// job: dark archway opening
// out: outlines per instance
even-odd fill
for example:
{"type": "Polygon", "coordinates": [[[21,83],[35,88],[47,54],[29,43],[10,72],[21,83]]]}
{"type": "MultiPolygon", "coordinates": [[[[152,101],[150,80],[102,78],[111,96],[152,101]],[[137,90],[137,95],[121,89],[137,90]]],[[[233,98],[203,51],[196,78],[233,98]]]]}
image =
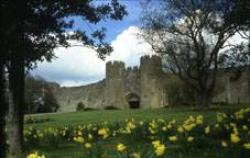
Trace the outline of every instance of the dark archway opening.
{"type": "Polygon", "coordinates": [[[136,109],[140,108],[140,97],[137,95],[133,93],[132,93],[128,95],[127,98],[130,110],[131,109],[136,109]]]}
{"type": "Polygon", "coordinates": [[[136,109],[140,108],[140,101],[129,101],[129,105],[131,109],[136,109]]]}

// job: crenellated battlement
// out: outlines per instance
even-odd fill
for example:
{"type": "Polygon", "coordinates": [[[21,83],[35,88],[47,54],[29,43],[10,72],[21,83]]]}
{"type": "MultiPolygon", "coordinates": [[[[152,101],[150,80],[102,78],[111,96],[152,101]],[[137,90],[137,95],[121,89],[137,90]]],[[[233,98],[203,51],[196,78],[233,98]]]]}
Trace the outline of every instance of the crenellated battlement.
{"type": "Polygon", "coordinates": [[[131,71],[135,72],[139,71],[139,67],[137,66],[132,66],[134,67],[129,67],[125,70],[127,70],[127,72],[133,72],[131,71]]]}
{"type": "Polygon", "coordinates": [[[125,69],[125,63],[121,61],[110,61],[106,63],[106,67],[124,67],[125,69]]]}
{"type": "Polygon", "coordinates": [[[121,78],[122,76],[124,77],[128,74],[132,73],[145,74],[145,75],[161,73],[161,57],[156,55],[151,55],[153,56],[145,55],[147,56],[142,56],[140,60],[140,67],[137,66],[125,68],[125,63],[121,61],[110,61],[106,63],[106,76],[107,78],[111,78],[115,77],[116,78],[120,76],[121,78]]]}
{"type": "Polygon", "coordinates": [[[125,63],[121,61],[110,61],[106,63],[106,77],[109,78],[113,78],[122,77],[124,75],[125,69],[125,63]]]}
{"type": "Polygon", "coordinates": [[[151,56],[145,56],[141,57],[140,70],[141,77],[142,76],[146,77],[146,78],[150,76],[152,79],[152,77],[157,78],[161,75],[162,75],[162,61],[160,56],[153,55],[151,56]]]}
{"type": "Polygon", "coordinates": [[[140,70],[138,66],[134,66],[132,67],[128,67],[126,70],[127,74],[129,74],[134,73],[134,74],[138,73],[138,75],[140,70]]]}
{"type": "Polygon", "coordinates": [[[160,57],[156,55],[148,56],[149,55],[141,57],[140,62],[141,65],[150,64],[157,64],[161,63],[161,57],[160,57]]]}

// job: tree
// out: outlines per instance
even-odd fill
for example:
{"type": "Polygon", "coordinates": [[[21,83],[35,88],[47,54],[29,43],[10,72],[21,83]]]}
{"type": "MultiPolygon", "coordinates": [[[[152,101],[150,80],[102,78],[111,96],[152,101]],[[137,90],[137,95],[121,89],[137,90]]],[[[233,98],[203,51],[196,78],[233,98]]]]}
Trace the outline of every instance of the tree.
{"type": "MultiPolygon", "coordinates": [[[[6,156],[6,148],[7,150],[6,143],[6,135],[5,130],[6,120],[5,120],[7,109],[7,102],[6,91],[7,87],[6,82],[6,76],[5,71],[6,73],[6,68],[5,66],[8,52],[5,49],[10,46],[8,44],[4,39],[4,32],[6,31],[2,25],[0,25],[0,36],[1,40],[0,47],[0,140],[1,138],[0,145],[0,156],[1,158],[5,158],[6,156]]],[[[0,1],[0,12],[1,24],[4,21],[2,9],[3,8],[2,1],[0,1]]]]}
{"type": "Polygon", "coordinates": [[[38,108],[37,112],[41,113],[48,112],[55,112],[59,109],[59,105],[53,93],[52,92],[51,87],[47,86],[44,93],[44,97],[42,98],[43,100],[43,104],[40,104],[42,105],[38,108]]]}
{"type": "MultiPolygon", "coordinates": [[[[0,157],[4,157],[3,158],[7,155],[5,155],[6,150],[6,146],[5,142],[6,144],[5,127],[5,121],[6,109],[7,105],[5,97],[5,81],[4,70],[5,72],[3,62],[4,61],[0,61],[0,139],[1,137],[0,146],[0,157]]],[[[0,60],[2,60],[2,58],[0,58],[0,60]]]]}
{"type": "Polygon", "coordinates": [[[53,56],[53,49],[58,46],[71,46],[68,42],[69,39],[74,39],[82,41],[84,45],[87,45],[97,50],[99,57],[103,58],[112,51],[112,50],[108,43],[104,42],[105,33],[105,29],[96,30],[90,36],[85,31],[79,30],[75,31],[71,34],[67,34],[67,30],[72,29],[74,21],[66,19],[68,17],[77,16],[81,17],[84,22],[96,24],[103,19],[121,20],[124,15],[126,15],[125,7],[121,5],[115,0],[113,0],[108,3],[97,5],[91,2],[91,0],[84,1],[80,0],[73,1],[69,0],[47,1],[39,0],[35,1],[31,0],[20,1],[16,0],[11,0],[9,1],[2,1],[1,4],[2,17],[4,23],[1,23],[1,30],[7,30],[1,38],[11,45],[11,47],[4,47],[6,52],[8,52],[7,65],[9,69],[9,75],[10,89],[13,100],[13,104],[10,104],[9,121],[10,125],[9,130],[10,137],[9,138],[10,146],[9,150],[11,157],[22,157],[23,137],[23,116],[24,94],[24,87],[25,69],[33,68],[32,67],[36,61],[45,59],[50,60],[53,56]]]}
{"type": "Polygon", "coordinates": [[[55,112],[59,109],[59,105],[53,93],[53,88],[55,87],[59,87],[59,85],[55,83],[52,83],[48,82],[41,77],[37,76],[35,76],[27,75],[25,79],[25,113],[32,114],[32,113],[51,112],[55,112]]]}
{"type": "Polygon", "coordinates": [[[246,45],[241,45],[237,47],[230,49],[227,51],[220,54],[219,55],[219,67],[222,68],[237,68],[239,69],[243,67],[249,67],[250,65],[250,55],[248,46],[247,45],[249,44],[244,44],[246,45]]]}
{"type": "Polygon", "coordinates": [[[219,58],[218,57],[221,52],[234,47],[226,42],[238,32],[243,31],[247,31],[247,24],[249,21],[246,15],[241,16],[240,21],[238,18],[240,13],[245,13],[245,11],[250,9],[240,3],[244,1],[228,0],[162,0],[157,8],[151,8],[150,1],[145,6],[144,14],[142,18],[142,28],[144,31],[143,36],[152,47],[156,53],[160,54],[167,61],[164,66],[174,74],[176,75],[195,92],[196,104],[206,108],[212,102],[212,96],[216,82],[219,58]]]}
{"type": "Polygon", "coordinates": [[[82,102],[80,102],[77,104],[76,111],[84,111],[86,107],[85,106],[82,102]]]}

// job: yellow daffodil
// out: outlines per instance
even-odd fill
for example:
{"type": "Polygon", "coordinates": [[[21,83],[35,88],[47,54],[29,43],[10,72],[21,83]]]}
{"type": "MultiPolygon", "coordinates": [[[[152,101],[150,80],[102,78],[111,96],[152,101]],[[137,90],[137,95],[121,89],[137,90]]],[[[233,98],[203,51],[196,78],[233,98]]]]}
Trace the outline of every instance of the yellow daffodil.
{"type": "Polygon", "coordinates": [[[155,152],[156,156],[162,156],[165,152],[166,148],[164,144],[162,144],[158,145],[155,149],[155,152]]]}
{"type": "Polygon", "coordinates": [[[184,131],[183,126],[182,128],[181,126],[177,128],[177,130],[179,133],[183,133],[184,131]]]}
{"type": "Polygon", "coordinates": [[[244,131],[248,131],[248,129],[247,125],[243,125],[242,128],[244,131]]]}
{"type": "Polygon", "coordinates": [[[236,134],[232,133],[230,136],[230,138],[231,142],[235,144],[239,142],[240,141],[240,137],[236,134]]]}
{"type": "Polygon", "coordinates": [[[190,143],[194,141],[194,137],[190,136],[187,138],[187,142],[191,142],[190,143]]]}
{"type": "Polygon", "coordinates": [[[177,136],[172,136],[168,137],[169,139],[169,141],[174,142],[176,142],[178,140],[177,136]]]}
{"type": "Polygon", "coordinates": [[[228,147],[228,145],[226,141],[222,141],[221,144],[222,147],[228,147]]]}
{"type": "Polygon", "coordinates": [[[193,123],[191,124],[187,124],[183,125],[183,126],[186,131],[190,131],[197,125],[193,123]]]}
{"type": "Polygon", "coordinates": [[[209,134],[210,132],[210,126],[207,126],[205,129],[205,134],[209,134]]]}
{"type": "Polygon", "coordinates": [[[104,140],[105,139],[108,137],[108,129],[106,128],[102,128],[98,130],[98,135],[102,136],[104,140]]]}
{"type": "Polygon", "coordinates": [[[155,148],[161,144],[159,140],[156,140],[152,142],[152,144],[155,148]]]}
{"type": "Polygon", "coordinates": [[[81,136],[77,136],[73,138],[74,141],[81,144],[84,143],[84,138],[81,136]]]}
{"type": "Polygon", "coordinates": [[[154,146],[155,154],[158,156],[160,156],[164,154],[166,149],[165,145],[160,142],[159,140],[156,140],[152,142],[153,148],[154,146]]]}
{"type": "Polygon", "coordinates": [[[215,128],[219,128],[220,126],[217,122],[215,125],[215,128]]]}
{"type": "Polygon", "coordinates": [[[88,149],[89,149],[93,146],[91,144],[87,142],[87,143],[84,144],[84,147],[88,149]]]}
{"type": "Polygon", "coordinates": [[[113,131],[112,136],[115,137],[117,133],[116,131],[113,131]]]}
{"type": "Polygon", "coordinates": [[[32,153],[26,156],[28,157],[25,158],[45,158],[45,156],[44,155],[40,155],[36,152],[34,153],[32,153]]]}
{"type": "Polygon", "coordinates": [[[82,131],[78,131],[77,135],[78,134],[80,136],[82,136],[82,134],[83,136],[82,131]]]}
{"type": "Polygon", "coordinates": [[[217,122],[221,123],[219,122],[222,122],[226,117],[227,119],[227,115],[224,113],[217,113],[217,122]]]}
{"type": "Polygon", "coordinates": [[[90,140],[94,139],[93,138],[92,134],[88,134],[88,139],[90,140]]]}
{"type": "Polygon", "coordinates": [[[250,150],[250,143],[247,143],[243,144],[243,147],[246,149],[250,150]]]}
{"type": "Polygon", "coordinates": [[[176,122],[176,120],[174,119],[169,122],[171,124],[175,124],[176,122]]]}
{"type": "Polygon", "coordinates": [[[237,127],[236,125],[234,128],[233,126],[233,133],[237,135],[239,134],[237,127]]]}
{"type": "Polygon", "coordinates": [[[150,127],[148,128],[151,134],[155,134],[156,133],[156,129],[155,131],[152,127],[150,127]]]}
{"type": "Polygon", "coordinates": [[[172,128],[172,125],[170,124],[168,124],[167,128],[170,129],[172,128]]]}
{"type": "Polygon", "coordinates": [[[133,158],[141,158],[140,153],[132,153],[131,156],[133,158]]]}
{"type": "Polygon", "coordinates": [[[162,129],[162,131],[167,131],[167,127],[165,126],[163,126],[162,129]]]}
{"type": "Polygon", "coordinates": [[[200,115],[196,117],[196,123],[199,124],[203,124],[203,117],[204,116],[200,115]]]}
{"type": "Polygon", "coordinates": [[[117,151],[122,152],[126,150],[126,146],[124,144],[120,143],[119,144],[118,143],[116,147],[117,151]]]}

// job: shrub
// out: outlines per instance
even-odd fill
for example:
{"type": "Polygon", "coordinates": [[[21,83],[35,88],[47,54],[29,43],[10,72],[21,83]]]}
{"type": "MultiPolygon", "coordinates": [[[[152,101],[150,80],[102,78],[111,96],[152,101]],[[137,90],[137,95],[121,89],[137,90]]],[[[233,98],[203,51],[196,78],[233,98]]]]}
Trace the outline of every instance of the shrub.
{"type": "Polygon", "coordinates": [[[170,106],[183,105],[191,105],[195,102],[195,98],[194,94],[196,94],[184,83],[176,76],[169,76],[167,80],[166,86],[166,90],[169,104],[170,106]]]}
{"type": "Polygon", "coordinates": [[[103,108],[106,110],[117,110],[120,109],[114,106],[107,106],[103,108]]]}
{"type": "Polygon", "coordinates": [[[76,111],[84,111],[85,109],[85,105],[81,102],[80,101],[77,105],[76,111]]]}
{"type": "Polygon", "coordinates": [[[85,109],[84,107],[84,111],[92,111],[97,110],[99,109],[92,108],[90,107],[86,107],[85,109]]]}
{"type": "Polygon", "coordinates": [[[43,123],[51,121],[51,119],[49,118],[35,118],[31,116],[27,116],[26,118],[25,116],[24,123],[26,124],[41,123],[43,123]]]}

